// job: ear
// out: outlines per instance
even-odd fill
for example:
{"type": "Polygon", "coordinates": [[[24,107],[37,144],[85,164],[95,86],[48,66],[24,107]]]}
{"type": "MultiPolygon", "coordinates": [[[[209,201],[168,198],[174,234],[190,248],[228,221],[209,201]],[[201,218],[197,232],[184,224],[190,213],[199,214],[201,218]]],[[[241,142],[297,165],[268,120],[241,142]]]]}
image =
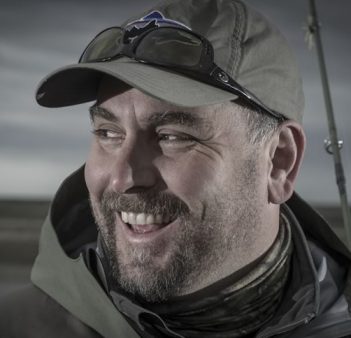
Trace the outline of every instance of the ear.
{"type": "Polygon", "coordinates": [[[294,121],[290,120],[283,122],[278,130],[274,135],[268,145],[270,163],[268,175],[268,198],[270,203],[277,204],[283,203],[290,198],[293,193],[296,177],[303,157],[306,140],[304,132],[301,125],[294,121]]]}

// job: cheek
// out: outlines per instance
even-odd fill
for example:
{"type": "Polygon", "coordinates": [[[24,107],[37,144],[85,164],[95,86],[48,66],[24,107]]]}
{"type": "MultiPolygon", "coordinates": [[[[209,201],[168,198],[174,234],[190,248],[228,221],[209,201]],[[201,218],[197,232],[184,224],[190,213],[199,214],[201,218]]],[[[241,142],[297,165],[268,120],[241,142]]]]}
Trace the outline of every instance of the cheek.
{"type": "Polygon", "coordinates": [[[85,179],[88,190],[92,198],[99,200],[107,187],[108,183],[108,173],[105,166],[101,164],[105,162],[98,156],[98,152],[94,148],[94,144],[91,148],[88,158],[86,162],[84,174],[85,174],[85,179]]]}
{"type": "Polygon", "coordinates": [[[186,202],[190,202],[196,200],[200,201],[203,199],[208,199],[208,194],[216,191],[221,173],[221,166],[217,162],[215,166],[211,161],[204,161],[198,158],[187,157],[185,158],[170,162],[163,165],[160,169],[161,174],[169,190],[178,196],[186,202]]]}

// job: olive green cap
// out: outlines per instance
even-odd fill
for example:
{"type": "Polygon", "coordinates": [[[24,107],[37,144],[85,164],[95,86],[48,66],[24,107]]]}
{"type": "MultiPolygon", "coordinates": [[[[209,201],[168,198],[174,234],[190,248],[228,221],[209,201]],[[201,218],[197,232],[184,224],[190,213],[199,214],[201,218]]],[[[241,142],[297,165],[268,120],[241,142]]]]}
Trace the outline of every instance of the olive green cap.
{"type": "MultiPolygon", "coordinates": [[[[251,92],[270,109],[283,115],[287,118],[302,122],[304,99],[301,80],[295,59],[286,41],[279,31],[263,16],[240,0],[172,0],[162,2],[150,9],[127,20],[122,26],[135,21],[140,23],[156,13],[161,17],[160,24],[171,22],[188,27],[193,31],[207,38],[213,46],[215,63],[224,70],[236,81],[251,92]]],[[[62,107],[96,100],[98,87],[102,77],[106,74],[112,76],[150,96],[181,106],[191,107],[201,106],[235,100],[237,96],[229,92],[176,73],[170,69],[161,68],[141,63],[125,57],[106,62],[80,63],[61,68],[48,75],[39,85],[36,97],[38,104],[49,107],[62,107]]]]}

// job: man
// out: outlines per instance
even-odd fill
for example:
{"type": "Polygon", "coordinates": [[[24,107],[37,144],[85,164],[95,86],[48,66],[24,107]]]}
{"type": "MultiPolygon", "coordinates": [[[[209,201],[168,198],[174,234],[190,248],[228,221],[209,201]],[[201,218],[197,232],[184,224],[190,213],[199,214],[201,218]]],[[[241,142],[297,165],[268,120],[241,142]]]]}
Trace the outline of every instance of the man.
{"type": "Polygon", "coordinates": [[[41,235],[39,252],[31,276],[33,284],[2,300],[0,326],[5,337],[337,337],[351,336],[351,323],[347,299],[347,274],[351,256],[322,218],[294,193],[294,185],[305,147],[305,138],[302,126],[303,95],[296,65],[284,39],[266,19],[238,0],[175,0],[165,2],[117,27],[110,28],[97,35],[84,51],[78,64],[63,68],[49,75],[38,87],[37,101],[44,106],[55,107],[95,101],[90,110],[93,133],[91,149],[86,164],[63,183],[55,197],[41,235]]]}

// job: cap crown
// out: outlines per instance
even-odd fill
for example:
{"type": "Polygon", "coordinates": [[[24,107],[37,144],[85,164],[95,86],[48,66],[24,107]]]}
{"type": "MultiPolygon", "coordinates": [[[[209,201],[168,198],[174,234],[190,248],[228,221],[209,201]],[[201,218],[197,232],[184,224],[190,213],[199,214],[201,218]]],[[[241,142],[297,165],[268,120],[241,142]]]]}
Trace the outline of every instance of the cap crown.
{"type": "Polygon", "coordinates": [[[195,32],[207,38],[213,44],[215,63],[231,75],[239,84],[248,89],[258,97],[266,106],[290,119],[302,122],[302,114],[304,106],[304,99],[301,80],[295,58],[286,40],[278,30],[262,15],[241,1],[235,0],[169,0],[160,3],[151,9],[131,18],[125,22],[123,26],[137,22],[141,27],[143,18],[147,19],[150,14],[156,11],[162,14],[164,20],[159,20],[158,25],[167,25],[174,21],[179,24],[186,26],[195,32]]]}

